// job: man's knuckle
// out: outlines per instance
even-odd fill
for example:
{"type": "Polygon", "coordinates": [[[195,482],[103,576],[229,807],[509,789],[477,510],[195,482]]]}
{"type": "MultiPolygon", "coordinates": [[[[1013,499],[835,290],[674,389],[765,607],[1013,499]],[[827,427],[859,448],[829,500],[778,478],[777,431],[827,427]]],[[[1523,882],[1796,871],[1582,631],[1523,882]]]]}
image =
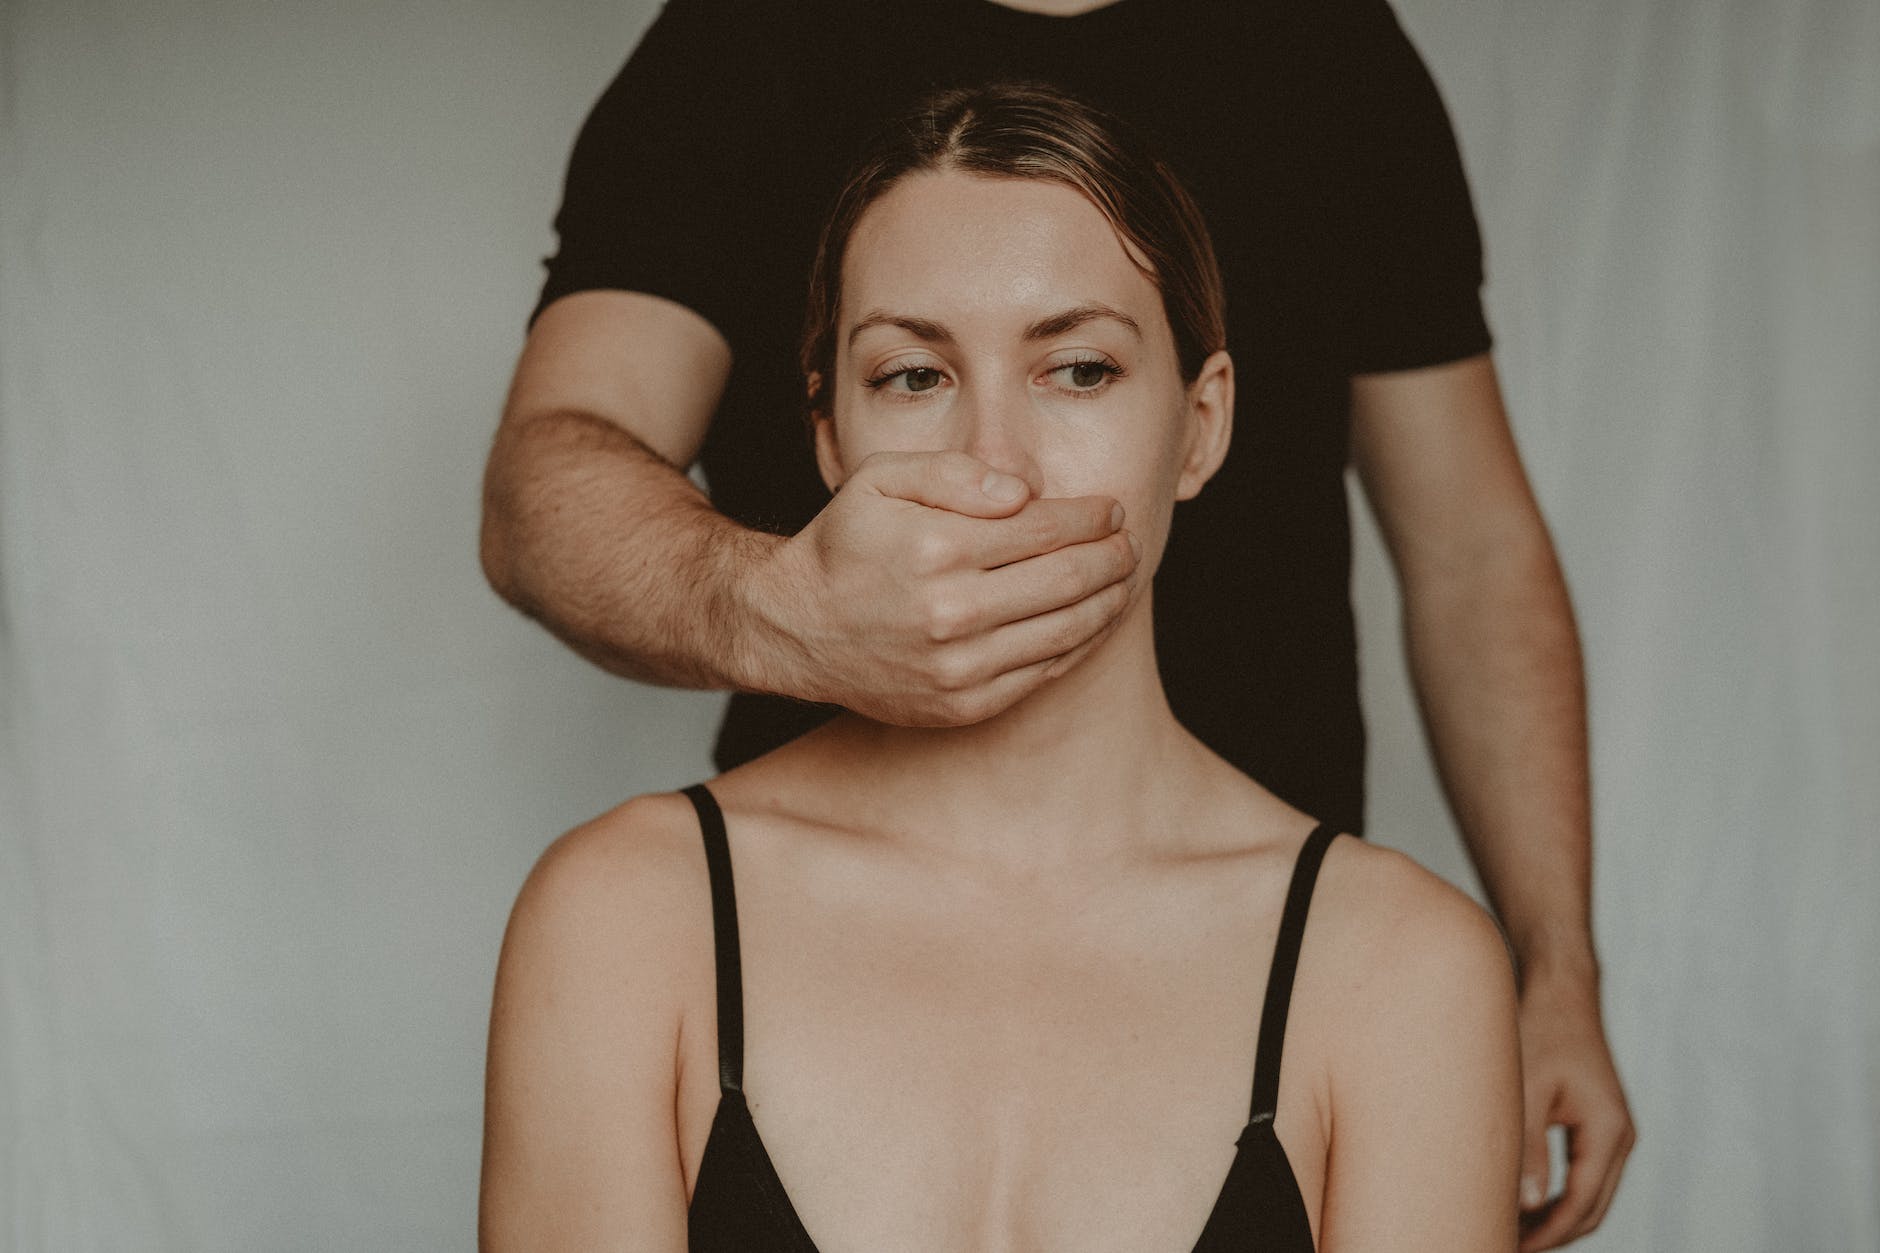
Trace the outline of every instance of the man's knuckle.
{"type": "Polygon", "coordinates": [[[990,713],[987,694],[977,690],[960,690],[949,694],[945,702],[945,708],[954,725],[968,725],[980,721],[990,713]]]}
{"type": "Polygon", "coordinates": [[[1072,657],[1087,649],[1100,627],[1100,623],[1080,622],[1066,625],[1054,633],[1054,637],[1046,645],[1048,651],[1062,657],[1072,657]]]}
{"type": "Polygon", "coordinates": [[[929,572],[945,568],[951,564],[955,553],[955,545],[949,537],[940,531],[929,528],[919,532],[912,542],[912,558],[917,568],[929,572]]]}
{"type": "Polygon", "coordinates": [[[947,651],[936,655],[929,664],[928,671],[930,681],[935,689],[948,695],[948,703],[955,703],[972,685],[972,668],[970,659],[956,651],[947,651]]]}
{"type": "Polygon", "coordinates": [[[1074,604],[1086,594],[1081,575],[1075,571],[1059,565],[1039,581],[1039,593],[1041,600],[1041,608],[1061,608],[1074,604]]]}
{"type": "Polygon", "coordinates": [[[983,697],[967,692],[961,692],[954,696],[951,703],[953,716],[957,725],[966,725],[980,720],[984,715],[984,702],[983,697]]]}
{"type": "Polygon", "coordinates": [[[1089,589],[1082,599],[1075,604],[1075,612],[1065,616],[1075,622],[1079,632],[1087,633],[1099,627],[1109,616],[1111,606],[1109,588],[1089,589]]]}
{"type": "Polygon", "coordinates": [[[969,620],[969,610],[961,601],[951,598],[938,598],[928,606],[925,634],[929,641],[936,643],[950,642],[964,634],[969,620]]]}
{"type": "Polygon", "coordinates": [[[1110,589],[1105,589],[1089,597],[1079,606],[1080,612],[1073,616],[1072,628],[1079,643],[1103,631],[1115,622],[1122,607],[1121,603],[1110,589]]]}
{"type": "Polygon", "coordinates": [[[1080,561],[1073,575],[1081,594],[1088,595],[1116,584],[1127,571],[1118,565],[1113,556],[1107,551],[1100,551],[1087,560],[1080,561]]]}
{"type": "Polygon", "coordinates": [[[1600,1121],[1595,1126],[1589,1129],[1598,1139],[1615,1147],[1624,1146],[1630,1133],[1630,1125],[1623,1115],[1617,1115],[1600,1121]]]}

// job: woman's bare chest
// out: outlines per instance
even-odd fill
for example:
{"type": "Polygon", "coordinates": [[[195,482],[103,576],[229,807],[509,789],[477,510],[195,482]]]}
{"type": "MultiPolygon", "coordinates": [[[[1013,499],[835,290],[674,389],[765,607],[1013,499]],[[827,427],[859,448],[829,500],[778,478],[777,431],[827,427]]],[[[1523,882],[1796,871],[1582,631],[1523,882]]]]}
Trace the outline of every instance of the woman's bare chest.
{"type": "MultiPolygon", "coordinates": [[[[1256,1036],[1282,886],[1251,866],[1244,882],[1153,883],[1027,902],[1025,894],[810,883],[788,894],[753,885],[739,890],[745,1094],[765,1148],[823,1253],[842,1247],[1161,1249],[1208,1215],[1248,1117],[1256,1036]],[[1248,893],[1271,908],[1247,908],[1248,893]]],[[[678,1105],[680,1152],[691,1188],[718,1103],[713,987],[689,988],[678,1105]]],[[[1282,1140],[1314,1210],[1323,1175],[1324,1137],[1308,1066],[1298,1061],[1281,1095],[1282,1140]]]]}

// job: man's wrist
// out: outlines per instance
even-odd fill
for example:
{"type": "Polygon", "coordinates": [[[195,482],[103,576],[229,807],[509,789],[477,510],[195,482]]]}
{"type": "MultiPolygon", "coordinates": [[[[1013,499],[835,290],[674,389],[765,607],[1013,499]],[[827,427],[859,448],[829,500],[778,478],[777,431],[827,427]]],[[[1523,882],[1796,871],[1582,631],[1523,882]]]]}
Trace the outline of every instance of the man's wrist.
{"type": "Polygon", "coordinates": [[[1574,937],[1510,937],[1523,990],[1536,985],[1579,988],[1596,992],[1600,982],[1600,966],[1589,937],[1582,934],[1574,937]]]}
{"type": "Polygon", "coordinates": [[[746,529],[725,552],[729,565],[723,572],[725,609],[721,624],[729,677],[737,690],[789,696],[810,701],[817,698],[807,690],[800,644],[805,609],[801,579],[793,576],[787,567],[788,537],[746,529]]]}

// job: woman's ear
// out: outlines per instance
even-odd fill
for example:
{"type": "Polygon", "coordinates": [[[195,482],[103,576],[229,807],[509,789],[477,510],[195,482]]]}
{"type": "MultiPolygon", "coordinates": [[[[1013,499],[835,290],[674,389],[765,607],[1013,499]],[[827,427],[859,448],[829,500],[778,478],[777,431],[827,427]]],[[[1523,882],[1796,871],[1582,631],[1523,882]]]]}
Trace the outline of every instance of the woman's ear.
{"type": "Polygon", "coordinates": [[[1234,402],[1234,372],[1231,358],[1224,348],[1213,353],[1204,362],[1196,379],[1188,388],[1189,443],[1177,487],[1176,500],[1186,500],[1195,497],[1224,461],[1231,440],[1234,402]]]}
{"type": "Polygon", "coordinates": [[[835,425],[827,404],[827,398],[818,395],[821,387],[821,375],[813,371],[807,379],[807,390],[811,409],[810,416],[815,454],[819,471],[827,489],[833,494],[840,488],[845,477],[836,436],[835,425]]]}

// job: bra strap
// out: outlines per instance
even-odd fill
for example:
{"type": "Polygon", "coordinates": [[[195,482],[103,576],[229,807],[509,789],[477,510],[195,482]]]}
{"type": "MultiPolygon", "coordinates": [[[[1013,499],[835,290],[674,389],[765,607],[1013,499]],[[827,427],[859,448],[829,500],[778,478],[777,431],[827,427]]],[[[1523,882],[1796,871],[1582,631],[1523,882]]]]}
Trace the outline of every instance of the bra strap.
{"type": "Polygon", "coordinates": [[[741,964],[732,869],[723,814],[712,794],[703,782],[682,789],[697,811],[711,884],[716,971],[717,1033],[721,1093],[740,1093],[742,1081],[743,1039],[741,964]]]}
{"type": "Polygon", "coordinates": [[[1272,1121],[1276,1110],[1283,1043],[1293,980],[1314,885],[1326,848],[1339,832],[1323,821],[1309,834],[1298,853],[1282,915],[1266,990],[1257,1046],[1250,1122],[1272,1121]]]}

